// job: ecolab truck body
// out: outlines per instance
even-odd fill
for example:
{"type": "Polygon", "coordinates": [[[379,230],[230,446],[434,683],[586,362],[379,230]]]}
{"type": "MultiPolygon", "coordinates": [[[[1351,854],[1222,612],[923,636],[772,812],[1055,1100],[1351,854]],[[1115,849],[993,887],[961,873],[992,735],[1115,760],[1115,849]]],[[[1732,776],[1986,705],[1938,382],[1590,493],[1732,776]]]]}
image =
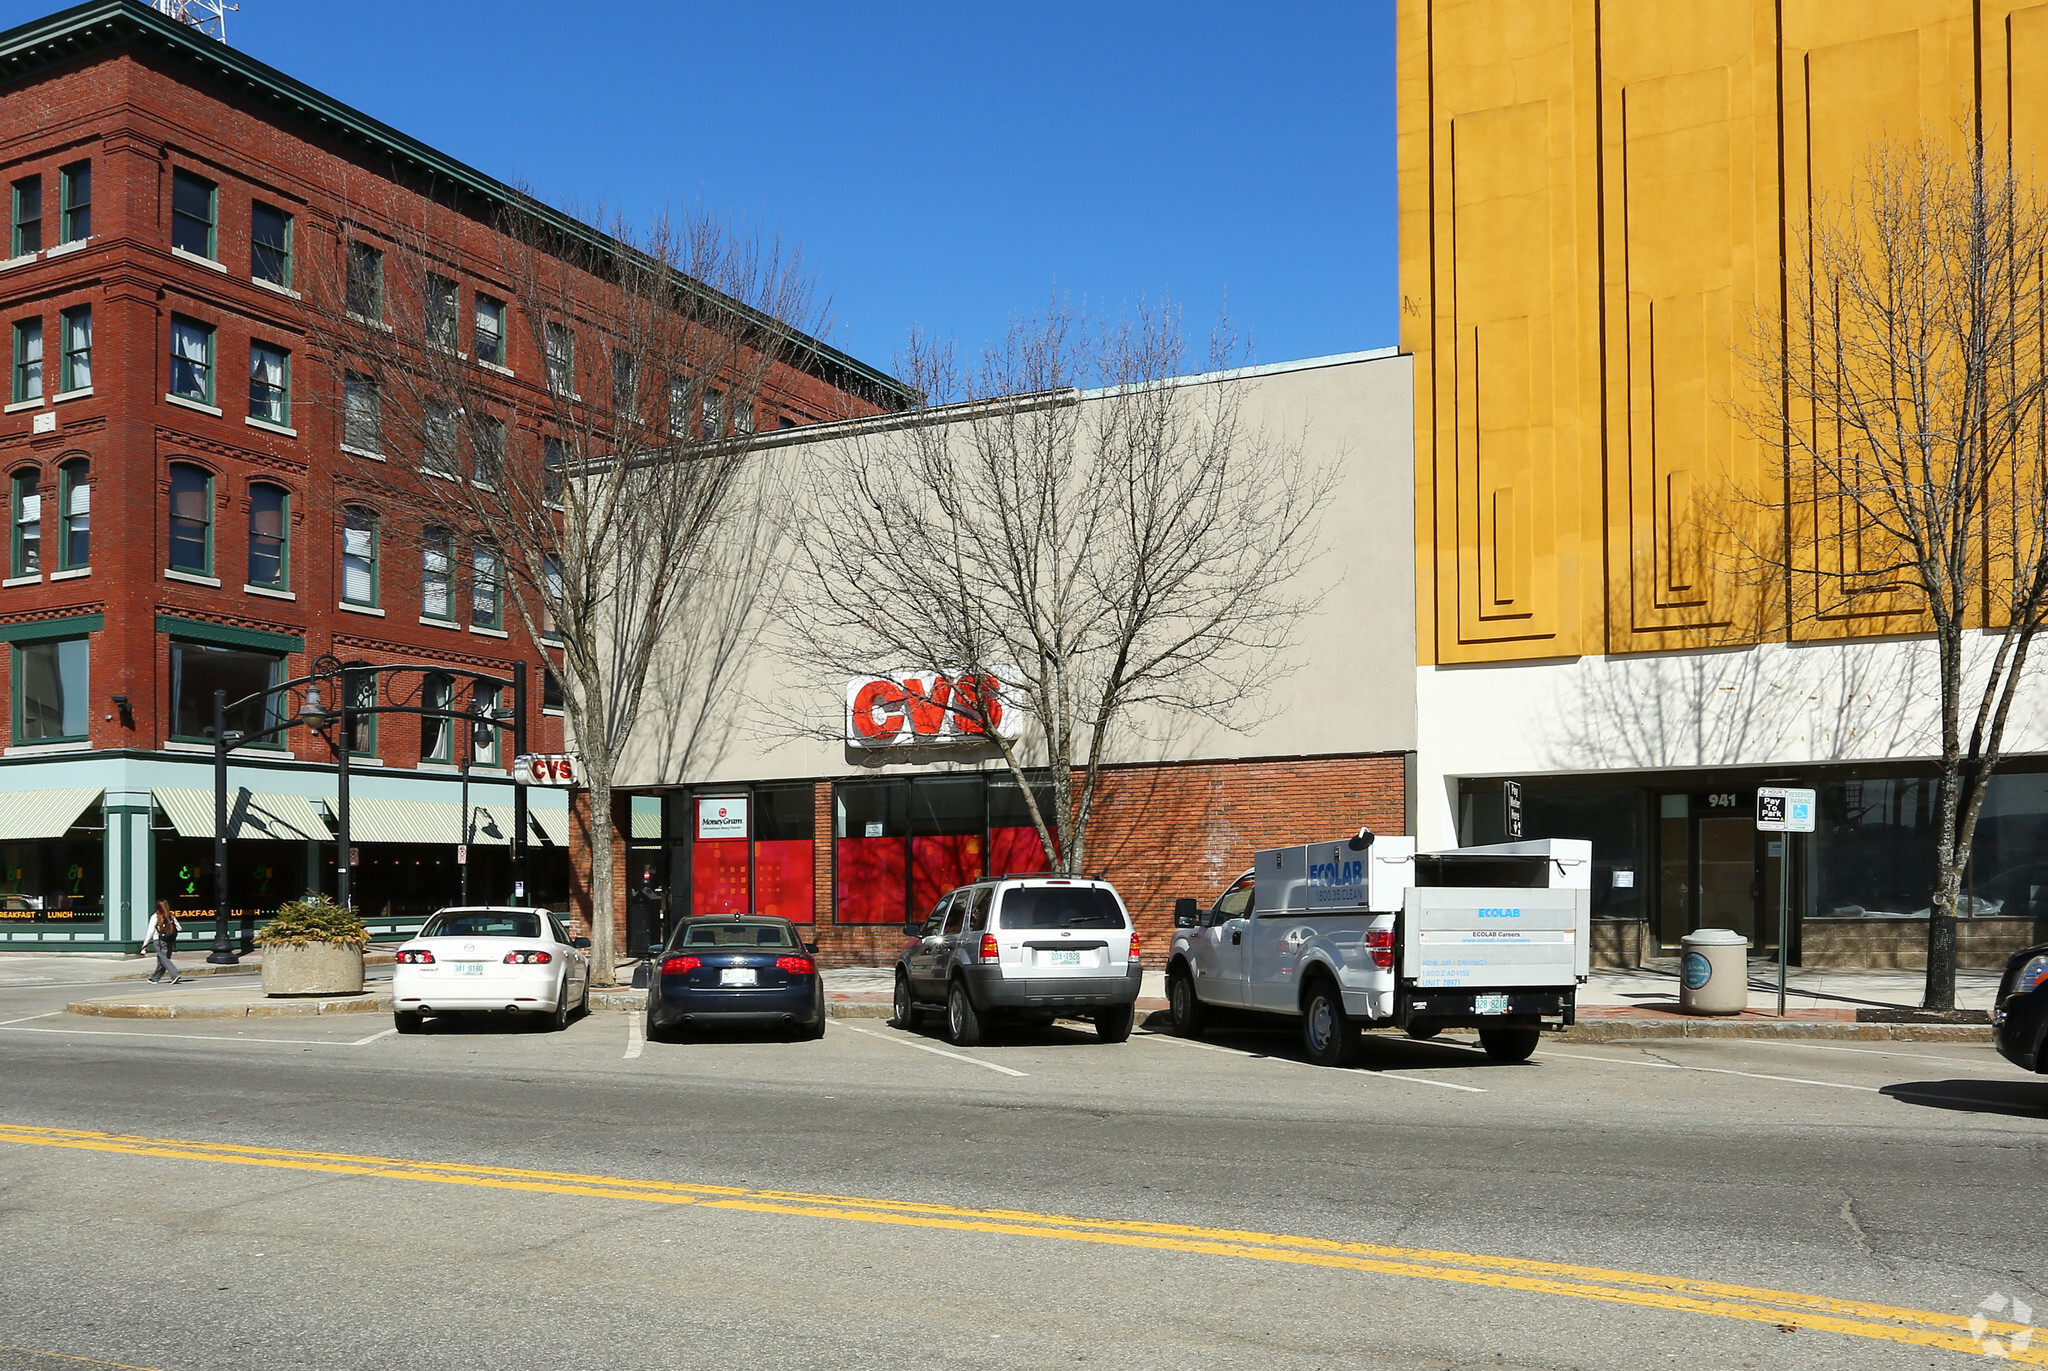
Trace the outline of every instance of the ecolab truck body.
{"type": "Polygon", "coordinates": [[[1360,1028],[1394,1027],[1427,1038],[1446,1028],[1476,1028],[1487,1051],[1500,1060],[1522,1060],[1533,1051],[1540,1031],[1573,1023],[1577,988],[1590,972],[1590,842],[1548,839],[1417,854],[1412,838],[1362,834],[1358,837],[1259,852],[1250,870],[1203,916],[1183,901],[1169,958],[1168,995],[1175,1027],[1190,1035],[1201,1032],[1213,1009],[1299,1018],[1309,1057],[1329,1065],[1348,1059],[1360,1028]]]}

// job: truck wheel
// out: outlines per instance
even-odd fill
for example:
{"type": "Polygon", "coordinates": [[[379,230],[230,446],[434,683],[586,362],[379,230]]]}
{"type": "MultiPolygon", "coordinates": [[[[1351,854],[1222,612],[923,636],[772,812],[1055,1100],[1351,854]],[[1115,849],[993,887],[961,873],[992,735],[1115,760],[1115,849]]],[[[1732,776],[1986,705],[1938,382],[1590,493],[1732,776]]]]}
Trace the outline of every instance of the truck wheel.
{"type": "Polygon", "coordinates": [[[1411,1024],[1405,1031],[1410,1038],[1418,1040],[1426,1040],[1436,1037],[1442,1030],[1442,1022],[1430,1021],[1420,1021],[1411,1024]]]}
{"type": "Polygon", "coordinates": [[[1318,1066],[1343,1067],[1350,1058],[1356,1043],[1356,1032],[1345,1013],[1340,992],[1326,975],[1313,982],[1305,997],[1302,1020],[1304,1048],[1309,1059],[1318,1066]]]}
{"type": "Polygon", "coordinates": [[[921,1027],[923,1015],[913,1001],[908,977],[899,971],[895,979],[894,992],[894,1019],[896,1026],[904,1030],[915,1031],[921,1027]]]}
{"type": "Polygon", "coordinates": [[[982,1041],[982,1026],[964,981],[955,979],[950,986],[947,1005],[947,1039],[956,1046],[977,1046],[982,1041]]]}
{"type": "Polygon", "coordinates": [[[1185,968],[1177,968],[1168,975],[1169,1012],[1174,1033],[1185,1038],[1200,1038],[1208,1026],[1209,1015],[1196,990],[1192,977],[1185,968]]]}
{"type": "Polygon", "coordinates": [[[1120,1043],[1126,1041],[1132,1032],[1135,1016],[1135,1005],[1123,1005],[1097,1014],[1094,1021],[1098,1038],[1103,1043],[1120,1043]]]}
{"type": "Polygon", "coordinates": [[[1539,1041],[1539,1030],[1532,1028],[1481,1028],[1478,1035],[1481,1046],[1490,1058],[1501,1063],[1517,1063],[1527,1060],[1533,1053],[1539,1041]]]}

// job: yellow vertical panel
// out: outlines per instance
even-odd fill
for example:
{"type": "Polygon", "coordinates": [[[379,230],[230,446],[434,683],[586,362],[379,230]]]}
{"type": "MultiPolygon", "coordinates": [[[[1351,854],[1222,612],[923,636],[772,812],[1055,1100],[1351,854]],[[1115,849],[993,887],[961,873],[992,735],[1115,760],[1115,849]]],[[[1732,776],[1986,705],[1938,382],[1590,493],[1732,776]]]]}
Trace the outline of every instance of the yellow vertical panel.
{"type": "Polygon", "coordinates": [[[1731,428],[1726,413],[1727,355],[1734,342],[1731,291],[1736,232],[1731,125],[1731,73],[1727,65],[1631,81],[1621,93],[1620,182],[1624,222],[1621,263],[1627,309],[1625,368],[1629,513],[1627,549],[1629,623],[1638,633],[1709,623],[1705,549],[1716,533],[1693,500],[1698,492],[1718,494],[1730,479],[1731,428]]]}
{"type": "Polygon", "coordinates": [[[2002,105],[2004,131],[2009,139],[2013,166],[2039,185],[2048,183],[2048,3],[2015,10],[2004,17],[2003,33],[2005,64],[2002,81],[1994,71],[1984,83],[1987,106],[2002,105]]]}
{"type": "Polygon", "coordinates": [[[1460,114],[1451,123],[1451,193],[1456,385],[1456,625],[1460,642],[1532,637],[1555,631],[1556,589],[1537,569],[1555,536],[1554,327],[1550,101],[1534,101],[1460,114]]]}

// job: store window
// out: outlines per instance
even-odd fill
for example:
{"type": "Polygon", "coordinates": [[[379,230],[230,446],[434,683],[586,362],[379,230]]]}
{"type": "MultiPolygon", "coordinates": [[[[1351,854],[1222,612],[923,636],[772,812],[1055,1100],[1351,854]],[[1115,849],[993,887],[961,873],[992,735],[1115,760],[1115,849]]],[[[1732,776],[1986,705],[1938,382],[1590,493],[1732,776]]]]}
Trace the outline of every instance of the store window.
{"type": "MultiPolygon", "coordinates": [[[[1045,870],[1049,865],[1024,793],[1012,778],[974,772],[943,776],[848,782],[834,786],[834,825],[837,922],[894,924],[929,908],[947,889],[994,874],[1045,870]]],[[[1050,786],[1035,786],[1042,813],[1052,815],[1050,786]]]]}
{"type": "Polygon", "coordinates": [[[698,795],[695,800],[695,826],[691,851],[692,871],[691,913],[697,916],[752,912],[752,822],[751,797],[744,794],[698,795]]]}
{"type": "Polygon", "coordinates": [[[1925,918],[1930,908],[1935,867],[1934,807],[1938,783],[1931,776],[1854,779],[1816,784],[1818,821],[1811,839],[1814,891],[1812,914],[1822,917],[1925,918]]]}
{"type": "Polygon", "coordinates": [[[213,701],[215,690],[224,690],[229,707],[225,722],[228,730],[249,733],[263,731],[281,721],[276,712],[278,697],[261,698],[260,693],[284,681],[284,656],[228,645],[172,639],[170,645],[173,736],[186,741],[212,741],[214,720],[213,701]]]}
{"type": "Polygon", "coordinates": [[[756,786],[753,796],[756,838],[754,845],[755,911],[809,924],[814,919],[815,801],[813,784],[805,783],[756,786]]]}
{"type": "MultiPolygon", "coordinates": [[[[1975,833],[1965,908],[1978,917],[2024,918],[2038,923],[2048,920],[2048,773],[1997,775],[1990,781],[1975,833]]],[[[2041,931],[2030,932],[2027,940],[2038,940],[2041,931]]]]}
{"type": "Polygon", "coordinates": [[[13,739],[17,744],[48,743],[83,740],[88,736],[89,680],[87,638],[79,637],[19,644],[15,647],[13,665],[14,699],[13,739]]]}

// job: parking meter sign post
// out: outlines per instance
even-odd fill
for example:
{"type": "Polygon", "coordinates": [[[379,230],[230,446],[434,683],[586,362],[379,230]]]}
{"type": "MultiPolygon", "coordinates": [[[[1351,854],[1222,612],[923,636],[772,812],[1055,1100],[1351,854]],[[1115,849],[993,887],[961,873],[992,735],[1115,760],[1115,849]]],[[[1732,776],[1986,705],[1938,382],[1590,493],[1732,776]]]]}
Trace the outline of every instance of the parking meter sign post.
{"type": "MultiPolygon", "coordinates": [[[[1814,832],[1817,793],[1811,788],[1758,787],[1756,825],[1758,831],[1791,834],[1814,832]]],[[[1779,858],[1778,965],[1778,1017],[1785,1015],[1789,928],[1790,874],[1794,849],[1793,839],[1789,836],[1782,841],[1779,858]]]]}

